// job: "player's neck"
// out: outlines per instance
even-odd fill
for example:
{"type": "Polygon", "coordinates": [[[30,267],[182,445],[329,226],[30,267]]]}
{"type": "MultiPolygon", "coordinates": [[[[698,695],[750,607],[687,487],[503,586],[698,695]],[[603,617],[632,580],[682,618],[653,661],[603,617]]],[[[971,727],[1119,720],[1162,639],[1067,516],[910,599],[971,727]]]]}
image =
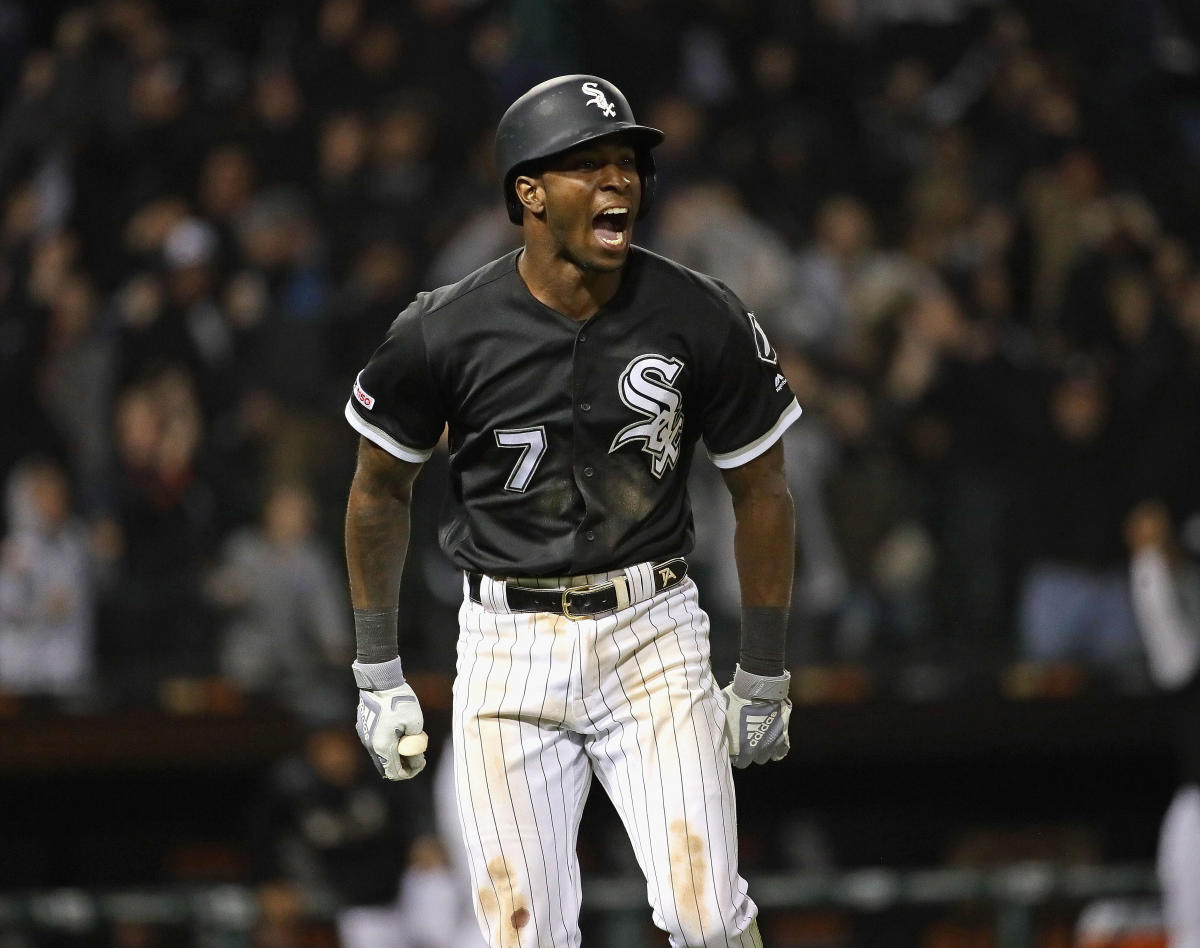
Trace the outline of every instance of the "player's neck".
{"type": "Polygon", "coordinates": [[[567,259],[541,254],[527,246],[518,261],[518,271],[530,293],[542,304],[570,319],[581,322],[590,318],[612,299],[620,288],[623,270],[605,271],[585,269],[567,259]]]}

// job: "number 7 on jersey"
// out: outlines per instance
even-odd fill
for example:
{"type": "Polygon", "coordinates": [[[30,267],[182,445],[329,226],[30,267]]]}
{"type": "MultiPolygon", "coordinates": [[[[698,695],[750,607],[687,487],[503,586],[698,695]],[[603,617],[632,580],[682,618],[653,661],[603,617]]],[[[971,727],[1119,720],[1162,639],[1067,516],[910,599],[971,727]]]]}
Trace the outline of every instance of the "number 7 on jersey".
{"type": "Polygon", "coordinates": [[[521,453],[505,485],[505,490],[522,492],[526,490],[546,450],[546,438],[544,426],[516,429],[496,429],[494,433],[497,445],[501,447],[520,449],[521,453]]]}

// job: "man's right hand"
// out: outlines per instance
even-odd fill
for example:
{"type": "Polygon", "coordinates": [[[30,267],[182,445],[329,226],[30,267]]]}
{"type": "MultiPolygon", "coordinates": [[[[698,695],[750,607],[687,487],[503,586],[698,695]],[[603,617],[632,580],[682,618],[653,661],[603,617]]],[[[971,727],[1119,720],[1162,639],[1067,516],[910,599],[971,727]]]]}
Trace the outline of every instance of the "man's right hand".
{"type": "Polygon", "coordinates": [[[378,673],[384,666],[365,665],[356,662],[354,666],[355,676],[360,687],[356,730],[381,776],[391,780],[405,780],[416,776],[426,765],[425,753],[402,755],[398,746],[401,737],[423,733],[423,714],[418,700],[411,686],[404,682],[396,658],[394,675],[378,673]],[[392,687],[370,689],[361,686],[378,682],[392,687]],[[393,684],[397,677],[400,683],[393,684]]]}

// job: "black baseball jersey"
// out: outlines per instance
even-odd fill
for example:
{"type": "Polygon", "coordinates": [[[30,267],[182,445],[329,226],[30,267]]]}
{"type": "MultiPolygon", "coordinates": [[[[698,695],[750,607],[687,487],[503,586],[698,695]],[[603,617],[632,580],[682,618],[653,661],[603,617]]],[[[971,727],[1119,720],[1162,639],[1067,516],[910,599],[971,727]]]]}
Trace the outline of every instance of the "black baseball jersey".
{"type": "Polygon", "coordinates": [[[520,249],[488,264],[456,284],[420,294],[397,318],[355,383],[345,414],[357,432],[400,459],[418,463],[428,458],[447,424],[452,488],[440,531],[441,546],[457,566],[498,576],[556,576],[584,574],[687,554],[695,539],[686,485],[695,443],[701,438],[718,468],[734,468],[757,457],[773,444],[802,412],[778,367],[776,356],[755,317],[723,284],[634,246],[615,297],[590,319],[578,323],[543,305],[530,293],[516,269],[520,249]]]}

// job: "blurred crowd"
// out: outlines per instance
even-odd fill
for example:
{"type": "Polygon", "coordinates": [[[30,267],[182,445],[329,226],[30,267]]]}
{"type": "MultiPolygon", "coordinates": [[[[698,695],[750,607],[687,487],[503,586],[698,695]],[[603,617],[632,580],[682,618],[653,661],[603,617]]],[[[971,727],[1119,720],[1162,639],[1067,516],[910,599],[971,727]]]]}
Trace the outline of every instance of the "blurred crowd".
{"type": "MultiPolygon", "coordinates": [[[[342,681],[353,644],[340,559],[340,520],[355,444],[340,415],[353,376],[414,292],[453,280],[515,244],[520,233],[505,220],[491,157],[491,131],[504,106],[535,81],[565,71],[600,72],[622,86],[642,121],[663,129],[657,210],[639,226],[639,242],[728,282],[767,327],[806,414],[786,442],[799,528],[793,662],[952,661],[967,666],[1070,661],[1119,670],[1141,662],[1129,599],[1123,519],[1137,501],[1163,502],[1186,548],[1200,545],[1200,18],[1187,3],[1162,0],[995,2],[988,0],[595,0],[490,0],[23,3],[1,0],[0,18],[0,386],[6,418],[0,465],[7,492],[0,571],[0,688],[66,695],[98,686],[129,695],[168,675],[222,675],[244,689],[300,698],[312,680],[342,681]]],[[[405,656],[413,666],[448,672],[458,580],[438,559],[429,523],[420,525],[405,595],[417,627],[405,656]]],[[[715,615],[733,615],[734,592],[718,517],[702,524],[698,568],[715,615]]],[[[698,464],[696,494],[722,489],[698,464]]],[[[436,492],[420,505],[431,522],[436,492]]]]}
{"type": "MultiPolygon", "coordinates": [[[[446,855],[413,827],[430,819],[425,795],[382,794],[347,728],[353,637],[339,535],[356,440],[341,417],[352,380],[395,315],[418,290],[450,282],[516,244],[492,162],[492,129],[505,106],[536,81],[565,72],[598,72],[622,87],[641,121],[662,129],[656,211],[639,224],[638,242],[726,281],[765,325],[806,414],[786,435],[799,550],[790,657],[794,666],[931,664],[973,670],[1069,663],[1131,681],[1145,664],[1130,603],[1129,550],[1142,542],[1128,515],[1150,503],[1182,556],[1200,553],[1200,10],[1185,0],[446,0],[41,0],[0,0],[0,484],[0,693],[71,700],[145,701],[165,679],[209,678],[290,705],[315,726],[298,755],[280,763],[257,809],[259,876],[336,887],[347,904],[387,901],[405,864],[410,892],[445,893],[446,855]]],[[[451,670],[460,580],[434,546],[440,471],[418,481],[413,544],[403,590],[406,670],[444,676],[451,670]]],[[[700,544],[694,568],[715,623],[714,664],[732,665],[737,591],[729,556],[730,517],[719,477],[701,461],[693,474],[700,544]]],[[[294,890],[263,901],[287,917],[294,890]]]]}

